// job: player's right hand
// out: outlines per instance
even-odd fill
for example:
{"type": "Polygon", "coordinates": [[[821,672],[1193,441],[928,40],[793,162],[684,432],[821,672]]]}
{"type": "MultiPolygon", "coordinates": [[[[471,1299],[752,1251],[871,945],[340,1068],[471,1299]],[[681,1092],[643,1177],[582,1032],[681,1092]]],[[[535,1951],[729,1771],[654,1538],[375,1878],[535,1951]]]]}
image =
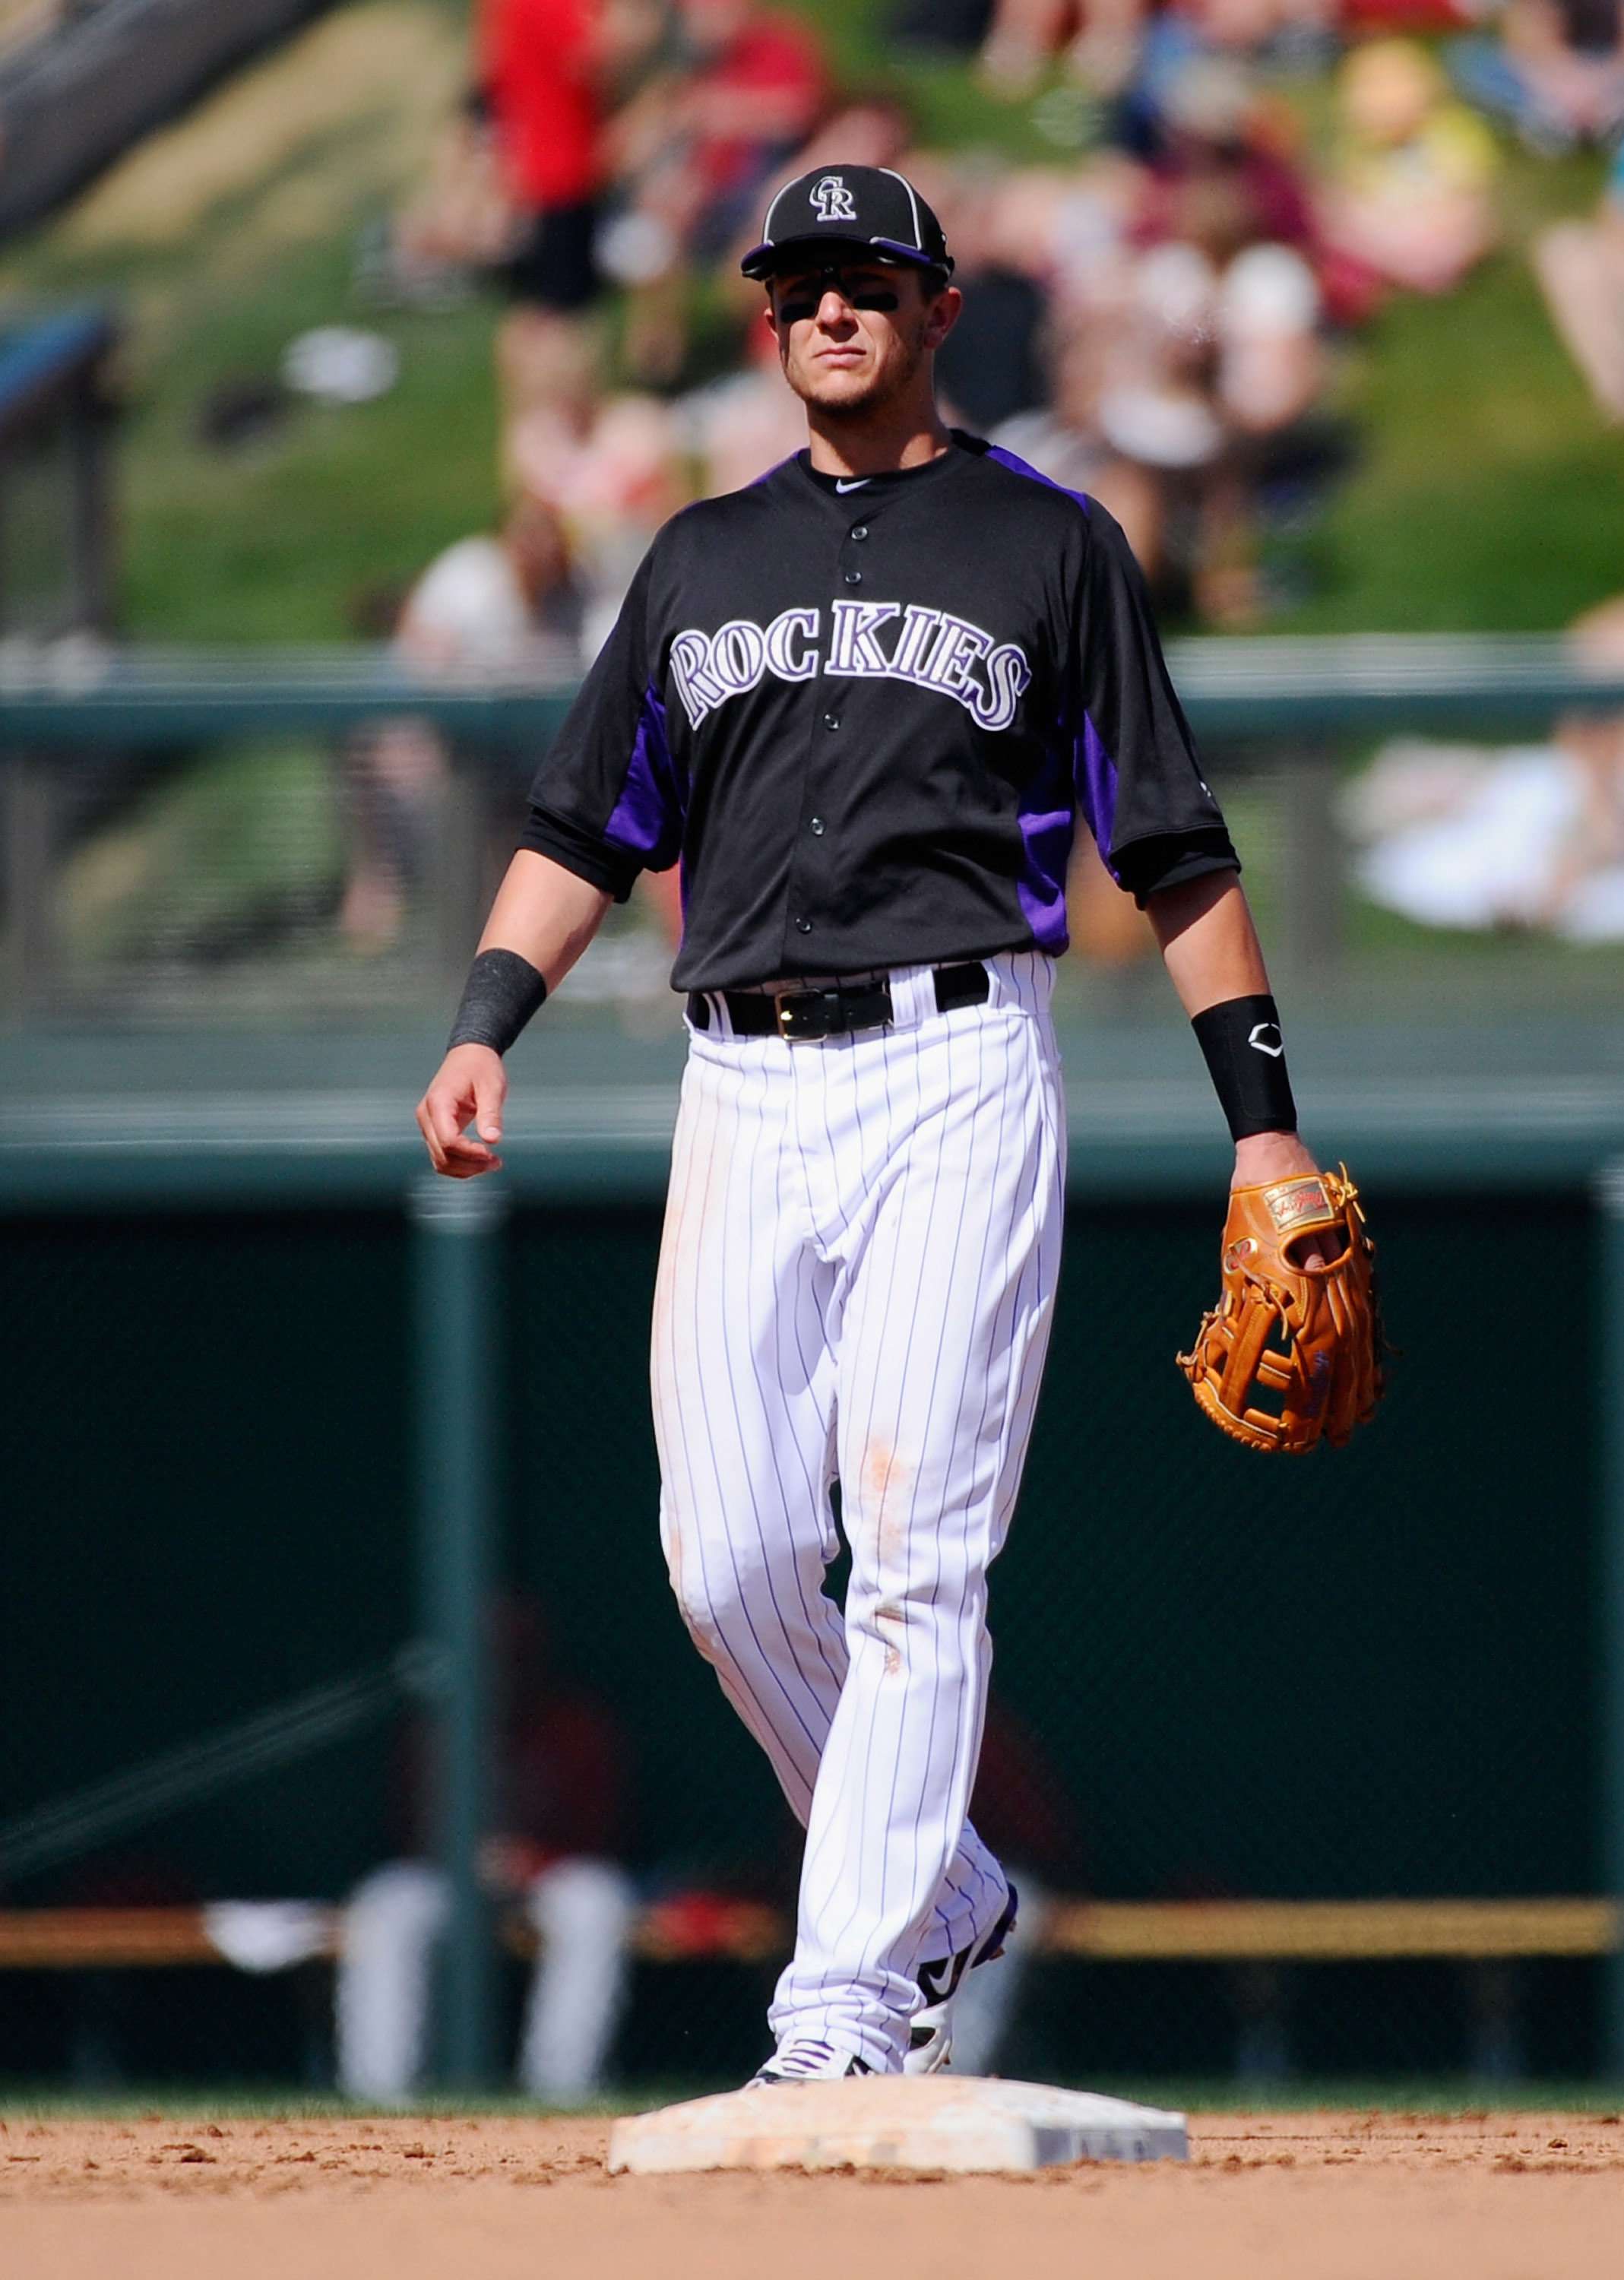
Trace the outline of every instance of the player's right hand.
{"type": "Polygon", "coordinates": [[[435,1171],[449,1177],[466,1180],[502,1167],[494,1148],[500,1143],[508,1077],[501,1057],[488,1045],[470,1044],[451,1048],[417,1108],[415,1115],[435,1171]],[[465,1130],[472,1122],[475,1136],[465,1130]]]}

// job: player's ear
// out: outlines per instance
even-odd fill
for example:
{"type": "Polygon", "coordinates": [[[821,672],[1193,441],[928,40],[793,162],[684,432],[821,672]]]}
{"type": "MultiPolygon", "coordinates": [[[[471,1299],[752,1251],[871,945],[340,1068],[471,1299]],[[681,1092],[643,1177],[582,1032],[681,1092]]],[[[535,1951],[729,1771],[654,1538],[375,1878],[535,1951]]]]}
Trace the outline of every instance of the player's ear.
{"type": "Polygon", "coordinates": [[[950,283],[927,299],[924,346],[934,350],[943,342],[958,320],[963,306],[963,296],[960,289],[950,283]]]}

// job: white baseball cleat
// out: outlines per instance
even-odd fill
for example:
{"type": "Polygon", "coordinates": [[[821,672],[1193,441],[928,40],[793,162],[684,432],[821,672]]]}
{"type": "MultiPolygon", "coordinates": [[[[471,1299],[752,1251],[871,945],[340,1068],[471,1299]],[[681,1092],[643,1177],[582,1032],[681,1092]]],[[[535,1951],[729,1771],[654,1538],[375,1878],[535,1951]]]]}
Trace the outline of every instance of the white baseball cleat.
{"type": "Polygon", "coordinates": [[[874,2070],[859,2058],[820,2040],[802,2037],[785,2044],[743,2086],[748,2089],[813,2080],[824,2080],[870,2075],[874,2070]]]}
{"type": "Polygon", "coordinates": [[[951,2058],[953,2011],[959,1989],[969,1969],[1000,1958],[1016,1922],[1019,1895],[1012,1883],[1004,1908],[989,1933],[948,1958],[920,1966],[916,1981],[926,1999],[925,2006],[912,2015],[910,2046],[902,2070],[907,2076],[923,2076],[947,2068],[951,2058]]]}

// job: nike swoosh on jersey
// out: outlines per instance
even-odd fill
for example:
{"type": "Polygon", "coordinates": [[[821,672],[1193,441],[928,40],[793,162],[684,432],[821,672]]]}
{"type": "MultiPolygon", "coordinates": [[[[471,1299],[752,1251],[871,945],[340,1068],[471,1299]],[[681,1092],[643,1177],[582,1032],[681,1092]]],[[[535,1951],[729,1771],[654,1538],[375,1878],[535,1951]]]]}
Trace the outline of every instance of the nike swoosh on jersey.
{"type": "Polygon", "coordinates": [[[838,493],[844,493],[864,486],[868,478],[848,480],[836,479],[835,489],[838,493]]]}

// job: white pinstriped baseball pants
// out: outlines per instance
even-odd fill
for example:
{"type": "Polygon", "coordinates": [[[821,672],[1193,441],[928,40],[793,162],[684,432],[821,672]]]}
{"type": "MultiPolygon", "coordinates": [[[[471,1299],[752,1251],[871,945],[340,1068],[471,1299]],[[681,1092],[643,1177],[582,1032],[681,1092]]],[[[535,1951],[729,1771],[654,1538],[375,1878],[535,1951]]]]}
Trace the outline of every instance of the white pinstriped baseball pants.
{"type": "Polygon", "coordinates": [[[985,1621],[987,1568],[1002,1545],[1018,1490],[1047,1346],[1060,1252],[1065,1126],[1049,1005],[1052,967],[1040,953],[1008,953],[989,960],[989,1001],[940,1015],[927,968],[892,973],[893,1027],[819,1044],[734,1037],[718,999],[711,1029],[690,1036],[654,1312],[651,1378],[662,1478],[662,1540],[683,1618],[807,1829],[795,1951],[769,2014],[776,2038],[822,2037],[884,2072],[901,2069],[920,1965],[989,1930],[1007,1897],[1004,1874],[966,1818],[981,1737],[990,1652],[985,1621]],[[827,1491],[837,1477],[852,1561],[844,1618],[821,1589],[838,1544],[827,1491]]]}

